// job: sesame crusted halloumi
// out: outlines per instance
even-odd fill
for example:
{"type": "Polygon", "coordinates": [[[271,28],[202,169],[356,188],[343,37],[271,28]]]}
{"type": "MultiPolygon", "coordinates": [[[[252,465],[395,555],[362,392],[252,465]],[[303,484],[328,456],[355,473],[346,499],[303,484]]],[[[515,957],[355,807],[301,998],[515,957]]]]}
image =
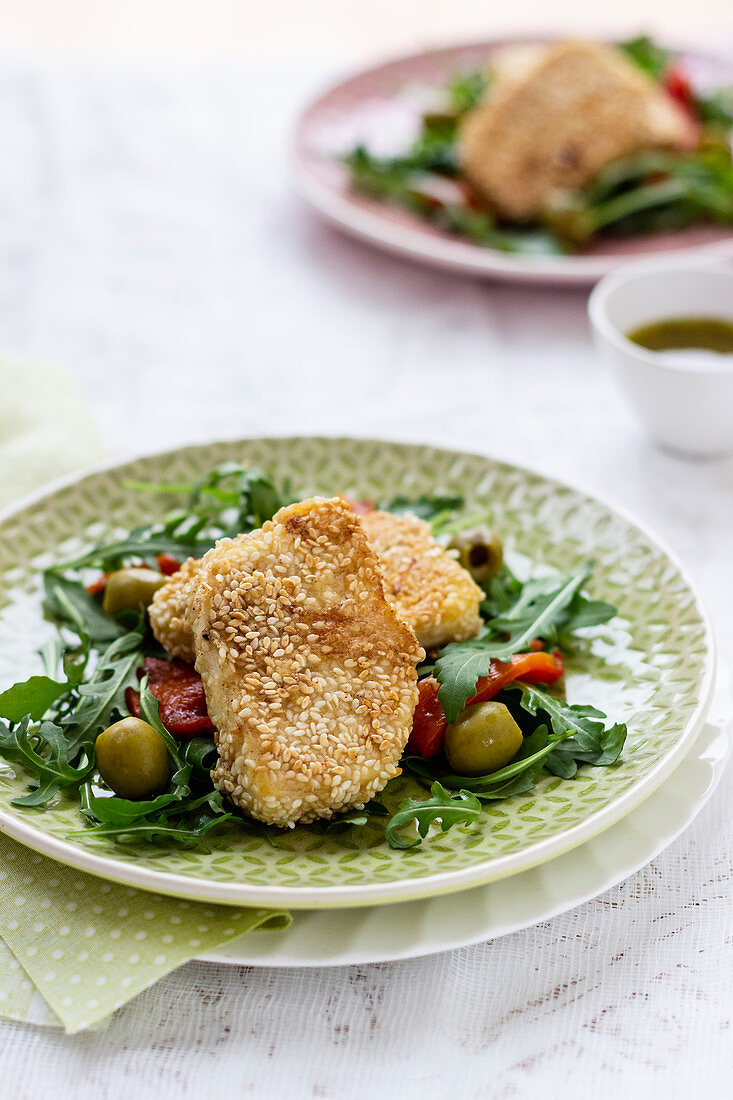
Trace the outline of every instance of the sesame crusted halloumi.
{"type": "Polygon", "coordinates": [[[464,175],[499,213],[517,220],[532,218],[556,190],[582,188],[612,161],[646,150],[684,147],[691,142],[691,127],[684,113],[665,91],[615,48],[601,43],[568,41],[550,44],[510,46],[492,58],[492,78],[486,98],[464,119],[459,132],[459,157],[464,175]]]}
{"type": "Polygon", "coordinates": [[[379,557],[383,570],[386,596],[393,604],[400,618],[412,626],[421,645],[430,648],[469,638],[477,633],[481,624],[479,606],[484,594],[468,573],[433,536],[427,523],[413,515],[397,515],[380,511],[372,511],[362,517],[367,536],[379,557]]]}
{"type": "Polygon", "coordinates": [[[194,639],[186,618],[193,592],[198,583],[201,559],[188,558],[183,564],[155,594],[149,609],[149,620],[154,636],[172,657],[193,663],[195,659],[194,639]]]}
{"type": "MultiPolygon", "coordinates": [[[[373,511],[360,517],[382,566],[386,594],[401,619],[413,628],[421,645],[431,648],[476,635],[480,625],[478,606],[484,595],[469,575],[432,535],[427,524],[413,516],[399,516],[379,511],[373,511]]],[[[192,663],[195,658],[194,639],[187,621],[187,611],[198,580],[200,561],[189,558],[183,566],[154,597],[150,610],[150,621],[155,637],[171,655],[192,663]]]]}
{"type": "Polygon", "coordinates": [[[417,695],[416,663],[424,656],[411,628],[401,621],[384,595],[381,567],[360,520],[343,500],[314,498],[283,508],[259,530],[219,542],[202,559],[187,619],[195,640],[196,667],[203,679],[209,712],[215,727],[219,759],[212,775],[215,785],[246,812],[267,823],[283,826],[330,817],[352,806],[361,806],[399,772],[398,763],[410,732],[417,695]]]}

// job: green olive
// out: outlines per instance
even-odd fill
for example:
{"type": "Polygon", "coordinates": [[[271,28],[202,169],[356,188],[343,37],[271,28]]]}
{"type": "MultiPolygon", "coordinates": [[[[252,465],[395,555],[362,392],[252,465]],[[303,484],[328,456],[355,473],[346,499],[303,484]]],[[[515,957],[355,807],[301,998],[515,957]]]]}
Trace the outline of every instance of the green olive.
{"type": "Polygon", "coordinates": [[[577,191],[567,190],[554,191],[545,203],[539,215],[542,224],[566,242],[578,246],[587,242],[595,230],[592,213],[588,208],[583,198],[577,191]]]}
{"type": "Polygon", "coordinates": [[[127,717],[107,728],[96,738],[95,749],[97,766],[101,776],[110,788],[121,797],[129,799],[142,799],[158,793],[168,784],[170,773],[168,752],[161,736],[152,726],[139,718],[127,717]]]}
{"type": "Polygon", "coordinates": [[[146,610],[152,601],[155,592],[166,583],[167,578],[154,570],[140,567],[127,567],[111,573],[107,579],[103,599],[104,610],[111,615],[130,610],[146,610]]]}
{"type": "Polygon", "coordinates": [[[493,578],[499,571],[503,563],[503,548],[501,540],[487,528],[482,526],[463,531],[455,535],[449,544],[449,549],[457,549],[459,562],[471,575],[477,583],[482,584],[493,578]]]}
{"type": "Polygon", "coordinates": [[[489,774],[498,770],[510,762],[519,750],[523,740],[521,730],[505,705],[492,700],[473,704],[465,709],[454,724],[448,725],[445,733],[444,750],[452,770],[458,775],[477,776],[489,774]]]}

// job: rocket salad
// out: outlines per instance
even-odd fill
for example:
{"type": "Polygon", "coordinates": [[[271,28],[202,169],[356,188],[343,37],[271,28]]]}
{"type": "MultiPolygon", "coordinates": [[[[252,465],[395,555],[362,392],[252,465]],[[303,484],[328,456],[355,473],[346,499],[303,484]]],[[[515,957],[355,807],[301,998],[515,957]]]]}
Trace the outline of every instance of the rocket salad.
{"type": "MultiPolygon", "coordinates": [[[[80,830],[121,843],[140,841],[156,846],[213,844],[211,834],[225,823],[264,837],[276,847],[282,830],[243,814],[211,781],[218,747],[200,675],[189,662],[171,658],[152,634],[146,609],[151,597],[187,558],[199,559],[219,539],[257,530],[293,497],[292,490],[256,469],[226,462],[191,485],[134,483],[143,500],[185,497],[185,505],[48,570],[43,575],[45,615],[56,627],[56,637],[42,652],[45,670],[0,692],[0,756],[23,771],[29,786],[12,804],[29,813],[42,813],[60,798],[78,801],[80,830]]],[[[417,702],[400,768],[423,788],[423,794],[394,803],[390,783],[366,804],[303,828],[339,832],[377,825],[389,846],[403,850],[421,844],[435,828],[472,827],[483,804],[526,793],[546,773],[571,782],[580,768],[613,765],[623,749],[627,729],[590,706],[566,700],[560,687],[564,670],[562,652],[571,636],[612,619],[615,608],[584,593],[593,569],[590,562],[567,574],[549,573],[521,580],[502,559],[501,544],[483,525],[485,518],[466,514],[461,497],[385,500],[379,508],[393,515],[416,515],[431,523],[433,534],[456,555],[480,586],[480,626],[473,637],[429,648],[418,667],[417,702]]],[[[354,511],[371,511],[373,503],[354,502],[354,511]]]]}
{"type": "MultiPolygon", "coordinates": [[[[617,44],[615,61],[628,67],[626,84],[642,78],[648,84],[628,106],[627,115],[643,115],[647,108],[643,94],[663,100],[662,107],[678,112],[678,138],[632,139],[621,133],[614,153],[612,144],[581,177],[577,172],[584,159],[592,161],[594,135],[611,127],[602,113],[583,130],[583,116],[594,110],[600,96],[588,77],[588,99],[572,99],[577,65],[554,76],[538,69],[527,108],[520,100],[522,79],[513,72],[503,86],[489,60],[485,69],[460,73],[435,93],[435,102],[423,114],[413,144],[391,156],[378,155],[363,141],[343,155],[353,189],[409,211],[438,228],[490,248],[512,253],[561,255],[576,252],[600,236],[628,236],[674,230],[701,223],[733,224],[733,165],[730,140],[733,123],[733,87],[701,91],[693,86],[684,66],[673,53],[644,37],[617,44]],[[477,153],[471,147],[473,120],[493,108],[492,94],[503,114],[492,129],[487,121],[485,144],[477,153]],[[528,178],[546,173],[551,184],[522,206],[511,203],[528,178]],[[566,93],[564,120],[548,114],[545,126],[537,114],[555,99],[556,88],[566,93]],[[557,129],[557,140],[540,150],[529,120],[548,133],[557,129]],[[491,165],[506,162],[504,190],[491,176],[491,165]],[[549,93],[543,97],[543,80],[549,93]]],[[[612,100],[625,90],[623,78],[605,94],[612,100]]]]}

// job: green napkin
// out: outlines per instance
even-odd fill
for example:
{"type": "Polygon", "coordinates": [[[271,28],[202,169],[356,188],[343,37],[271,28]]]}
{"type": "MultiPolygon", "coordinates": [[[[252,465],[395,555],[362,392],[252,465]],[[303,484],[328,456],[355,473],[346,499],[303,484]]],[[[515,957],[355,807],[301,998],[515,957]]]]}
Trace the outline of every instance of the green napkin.
{"type": "Polygon", "coordinates": [[[17,1021],[57,1027],[62,1026],[60,1021],[37,990],[30,979],[6,944],[0,939],[0,1016],[17,1021]]]}
{"type": "MultiPolygon", "coordinates": [[[[69,1033],[100,1025],[114,1010],[184,962],[257,928],[286,928],[291,920],[286,912],[191,903],[116,885],[64,866],[30,851],[5,835],[0,839],[0,1017],[65,1028],[69,1033]]],[[[92,415],[69,375],[59,369],[0,358],[0,506],[74,469],[98,461],[103,455],[92,415]]]]}
{"type": "Polygon", "coordinates": [[[174,899],[106,882],[31,852],[5,836],[0,836],[0,934],[25,972],[22,979],[12,960],[0,966],[0,1014],[35,1022],[54,1023],[35,999],[30,981],[70,1034],[94,1026],[131,998],[186,961],[257,928],[284,929],[291,922],[287,912],[258,909],[238,909],[174,899]]]}
{"type": "Polygon", "coordinates": [[[81,467],[99,462],[104,456],[97,429],[90,410],[70,375],[60,368],[0,357],[0,508],[53,479],[58,478],[81,467]]]}

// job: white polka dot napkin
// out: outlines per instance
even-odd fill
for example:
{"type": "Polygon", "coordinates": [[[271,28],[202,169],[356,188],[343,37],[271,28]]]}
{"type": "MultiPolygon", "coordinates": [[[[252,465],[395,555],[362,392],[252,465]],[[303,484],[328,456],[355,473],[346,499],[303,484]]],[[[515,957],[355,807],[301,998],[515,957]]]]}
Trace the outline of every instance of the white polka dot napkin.
{"type": "Polygon", "coordinates": [[[0,951],[0,1015],[41,1024],[61,1023],[69,1034],[94,1026],[131,998],[174,969],[198,955],[257,928],[286,928],[291,919],[285,911],[242,909],[184,901],[116,885],[59,864],[26,849],[7,837],[0,836],[0,935],[12,954],[0,951]]]}

